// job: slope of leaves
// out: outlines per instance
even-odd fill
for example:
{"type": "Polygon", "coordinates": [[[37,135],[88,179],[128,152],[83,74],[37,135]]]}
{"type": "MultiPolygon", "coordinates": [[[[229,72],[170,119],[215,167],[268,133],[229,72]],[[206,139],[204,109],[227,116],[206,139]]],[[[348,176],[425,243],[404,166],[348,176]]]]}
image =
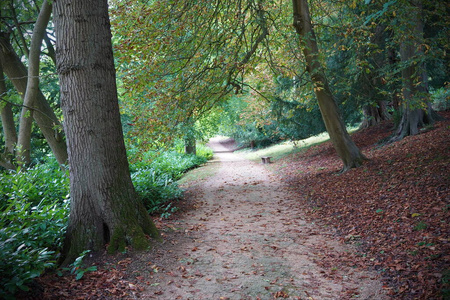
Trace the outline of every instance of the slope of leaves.
{"type": "Polygon", "coordinates": [[[356,244],[360,255],[368,265],[383,273],[389,293],[396,299],[437,299],[448,296],[450,246],[449,241],[449,194],[450,112],[445,112],[446,120],[435,124],[433,128],[424,129],[419,135],[408,137],[401,141],[391,144],[383,144],[379,142],[388,137],[393,124],[387,123],[355,133],[353,137],[356,143],[371,160],[362,167],[351,170],[343,174],[338,174],[340,163],[330,143],[326,143],[295,154],[282,160],[282,164],[286,165],[281,172],[295,193],[303,196],[298,200],[305,208],[309,217],[334,227],[345,242],[356,244]]]}

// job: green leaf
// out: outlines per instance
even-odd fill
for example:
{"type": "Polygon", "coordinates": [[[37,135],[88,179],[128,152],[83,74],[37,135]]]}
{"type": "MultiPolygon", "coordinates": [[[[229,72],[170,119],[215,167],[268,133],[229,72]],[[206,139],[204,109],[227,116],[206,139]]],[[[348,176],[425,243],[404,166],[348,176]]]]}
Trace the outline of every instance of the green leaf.
{"type": "Polygon", "coordinates": [[[79,280],[84,276],[85,271],[83,270],[79,271],[78,271],[76,275],[76,278],[74,279],[79,280]]]}

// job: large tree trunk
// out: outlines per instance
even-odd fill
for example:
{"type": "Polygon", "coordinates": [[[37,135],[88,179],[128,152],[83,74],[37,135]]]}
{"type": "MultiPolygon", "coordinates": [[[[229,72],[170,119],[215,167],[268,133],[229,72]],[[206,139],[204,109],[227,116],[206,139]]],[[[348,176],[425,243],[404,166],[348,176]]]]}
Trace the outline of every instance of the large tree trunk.
{"type": "MultiPolygon", "coordinates": [[[[15,146],[17,142],[17,136],[11,104],[4,101],[0,101],[0,114],[4,136],[5,144],[5,148],[4,153],[0,155],[0,166],[1,166],[7,169],[14,169],[15,167],[13,163],[14,153],[15,146]]],[[[7,92],[5,81],[3,74],[2,64],[0,62],[0,100],[4,98],[7,92]]]]}
{"type": "Polygon", "coordinates": [[[33,112],[32,108],[39,92],[39,71],[41,48],[42,42],[46,32],[46,28],[51,16],[52,6],[45,0],[43,4],[34,28],[32,38],[29,54],[28,77],[27,85],[23,103],[19,126],[19,132],[16,155],[17,155],[17,161],[22,165],[28,165],[31,160],[31,137],[33,116],[33,112]]]}
{"type": "Polygon", "coordinates": [[[340,116],[339,111],[318,58],[319,52],[314,32],[312,27],[308,5],[306,0],[293,0],[293,8],[294,26],[300,37],[301,47],[306,60],[307,69],[311,76],[312,81],[314,85],[314,89],[319,105],[323,120],[337,153],[343,162],[343,172],[351,168],[360,166],[365,159],[366,159],[349,135],[343,122],[340,116]]]}
{"type": "Polygon", "coordinates": [[[101,250],[108,243],[108,252],[123,251],[127,244],[131,244],[134,249],[145,249],[151,244],[145,235],[160,239],[159,234],[135,191],[131,181],[123,136],[118,103],[107,0],[59,0],[54,3],[55,12],[57,67],[60,79],[61,99],[69,156],[71,203],[69,223],[63,253],[65,257],[64,263],[69,263],[84,250],[89,249],[96,251],[101,250]]]}
{"type": "Polygon", "coordinates": [[[425,64],[420,58],[424,56],[423,45],[424,24],[422,19],[422,4],[420,0],[414,0],[409,6],[407,10],[408,12],[406,29],[406,35],[408,38],[403,41],[400,46],[400,53],[401,61],[407,65],[402,71],[402,90],[403,94],[402,111],[402,118],[398,128],[391,141],[397,141],[409,135],[414,135],[419,133],[419,128],[427,124],[432,124],[438,116],[432,109],[429,99],[428,80],[425,64]]]}
{"type": "MultiPolygon", "coordinates": [[[[61,164],[67,164],[67,149],[63,131],[60,123],[54,112],[48,103],[41,91],[38,91],[37,97],[34,102],[34,106],[33,117],[44,136],[57,160],[61,164]]],[[[14,51],[6,34],[0,32],[0,61],[3,66],[3,70],[6,75],[11,81],[19,94],[20,94],[23,98],[26,92],[27,80],[27,69],[14,51]]]]}

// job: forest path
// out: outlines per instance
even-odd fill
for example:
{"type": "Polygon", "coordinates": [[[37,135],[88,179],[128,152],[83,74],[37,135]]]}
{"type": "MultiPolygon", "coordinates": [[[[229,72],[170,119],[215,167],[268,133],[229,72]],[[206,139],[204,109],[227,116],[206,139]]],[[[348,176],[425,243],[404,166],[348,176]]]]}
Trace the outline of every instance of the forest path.
{"type": "Polygon", "coordinates": [[[165,241],[147,253],[143,253],[133,260],[132,267],[136,277],[145,283],[145,289],[140,296],[145,299],[270,299],[278,298],[295,299],[385,299],[381,283],[376,274],[367,273],[343,264],[324,267],[317,264],[324,256],[337,258],[346,251],[350,251],[349,247],[334,239],[332,234],[304,220],[300,209],[281,181],[261,164],[251,162],[229,151],[229,146],[224,140],[214,139],[209,143],[216,153],[209,167],[220,168],[212,176],[198,186],[193,193],[194,208],[175,219],[158,223],[165,241]]]}

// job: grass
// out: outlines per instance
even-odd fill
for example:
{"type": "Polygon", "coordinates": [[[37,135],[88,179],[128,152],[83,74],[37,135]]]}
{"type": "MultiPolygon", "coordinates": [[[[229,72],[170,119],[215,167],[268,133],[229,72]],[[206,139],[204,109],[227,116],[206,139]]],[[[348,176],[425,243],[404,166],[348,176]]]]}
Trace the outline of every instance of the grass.
{"type": "MultiPolygon", "coordinates": [[[[287,141],[274,145],[268,147],[263,149],[259,149],[256,151],[248,150],[248,149],[239,151],[246,159],[254,161],[260,161],[261,157],[265,156],[269,156],[276,160],[284,157],[292,153],[303,151],[314,145],[320,144],[329,140],[329,134],[326,132],[324,132],[319,134],[302,140],[294,141],[287,141]]],[[[347,130],[351,133],[357,130],[359,126],[352,127],[348,127],[347,130]]]]}
{"type": "Polygon", "coordinates": [[[322,143],[329,140],[329,136],[326,132],[309,138],[294,142],[290,141],[283,142],[275,145],[270,146],[266,148],[255,151],[249,150],[243,150],[239,153],[243,154],[246,159],[254,161],[259,161],[261,156],[269,156],[276,160],[281,158],[289,154],[297,152],[302,151],[314,145],[322,143]]]}

